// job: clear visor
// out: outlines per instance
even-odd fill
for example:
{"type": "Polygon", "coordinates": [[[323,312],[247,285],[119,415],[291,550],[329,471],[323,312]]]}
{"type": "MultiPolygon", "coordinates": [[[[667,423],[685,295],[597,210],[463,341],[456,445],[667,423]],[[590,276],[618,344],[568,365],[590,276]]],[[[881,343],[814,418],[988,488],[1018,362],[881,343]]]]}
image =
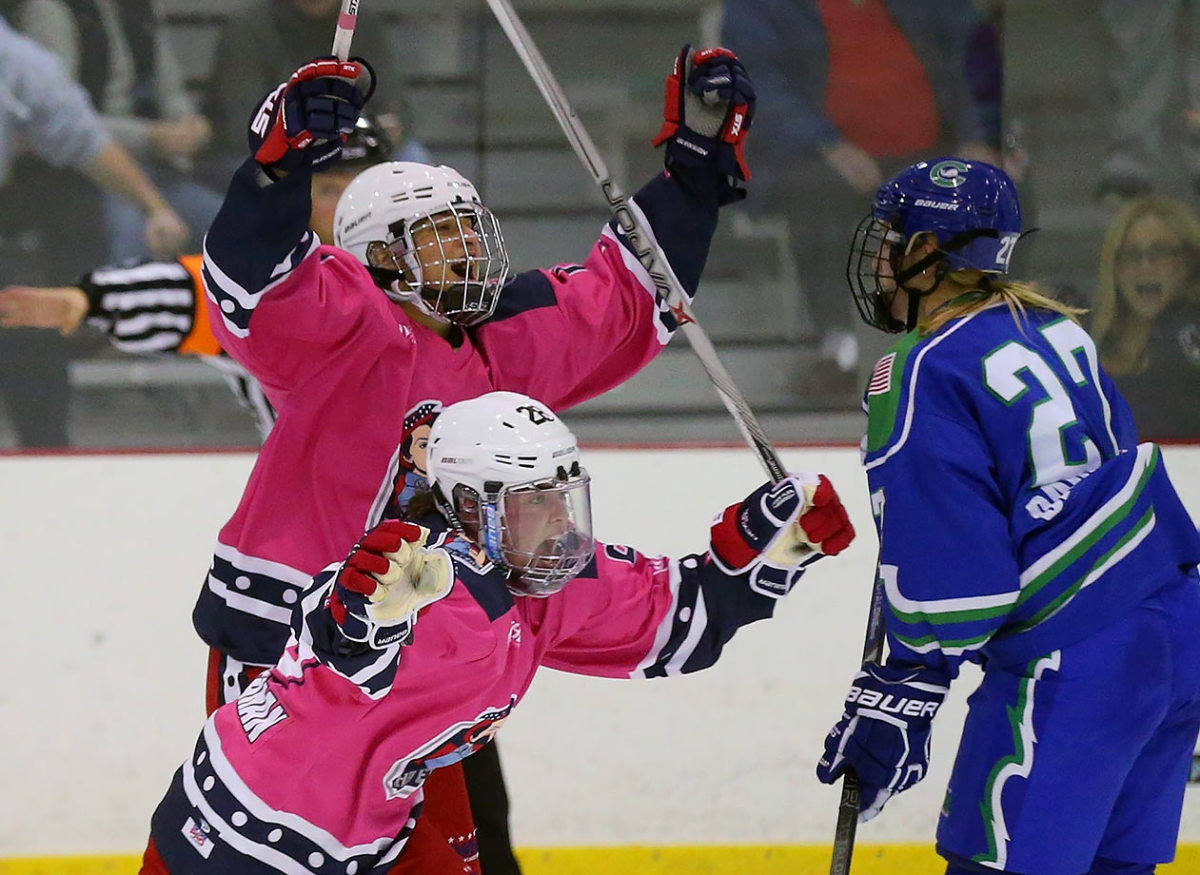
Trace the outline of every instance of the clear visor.
{"type": "Polygon", "coordinates": [[[847,279],[858,310],[865,323],[881,330],[895,333],[904,330],[904,324],[892,316],[892,307],[898,288],[895,278],[899,262],[904,253],[905,238],[886,223],[873,216],[867,216],[857,226],[847,265],[847,279]]]}
{"type": "Polygon", "coordinates": [[[486,521],[487,552],[495,559],[502,556],[502,561],[513,573],[509,586],[514,592],[524,595],[544,596],[558,591],[591,561],[595,548],[591,522],[590,479],[583,470],[566,480],[553,478],[501,489],[494,508],[494,516],[486,521]]]}
{"type": "Polygon", "coordinates": [[[490,211],[480,205],[472,204],[445,209],[416,218],[408,223],[404,233],[387,244],[391,259],[401,274],[400,289],[410,293],[428,311],[460,325],[472,325],[490,316],[494,310],[499,292],[507,276],[509,261],[498,222],[490,211]]]}

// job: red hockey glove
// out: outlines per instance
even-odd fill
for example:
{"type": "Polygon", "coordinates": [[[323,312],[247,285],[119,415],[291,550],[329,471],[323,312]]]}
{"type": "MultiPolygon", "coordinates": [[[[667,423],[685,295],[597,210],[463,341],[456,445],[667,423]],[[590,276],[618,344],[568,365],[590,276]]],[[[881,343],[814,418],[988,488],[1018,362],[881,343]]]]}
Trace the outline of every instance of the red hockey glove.
{"type": "Polygon", "coordinates": [[[666,156],[668,167],[675,163],[692,166],[715,165],[726,177],[747,181],[751,175],[744,158],[744,141],[754,113],[755,93],[753,82],[738,58],[732,51],[719,47],[693,51],[686,44],[677,58],[673,69],[666,81],[664,124],[652,142],[656,146],[667,143],[666,156]]]}
{"type": "Polygon", "coordinates": [[[331,614],[348,638],[381,647],[406,637],[416,611],[448,594],[454,579],[452,563],[445,550],[427,547],[430,530],[408,522],[387,520],[372,529],[352,551],[338,571],[330,604],[331,614]]]}
{"type": "Polygon", "coordinates": [[[797,474],[776,483],[765,484],[740,503],[728,507],[711,528],[711,554],[719,567],[731,574],[748,574],[751,588],[762,595],[778,598],[787,594],[808,566],[822,555],[840,553],[852,540],[854,531],[833,487],[823,475],[797,474]]]}
{"type": "Polygon", "coordinates": [[[855,532],[844,506],[830,481],[823,475],[818,475],[815,488],[806,483],[807,504],[798,521],[803,532],[803,540],[815,550],[826,555],[836,555],[844,550],[853,540],[855,532]]]}
{"type": "Polygon", "coordinates": [[[346,134],[353,130],[360,112],[375,88],[375,75],[371,67],[361,59],[342,61],[329,57],[315,59],[300,68],[264,98],[251,118],[249,133],[250,148],[257,162],[273,176],[293,172],[307,166],[321,170],[339,156],[346,134]]]}

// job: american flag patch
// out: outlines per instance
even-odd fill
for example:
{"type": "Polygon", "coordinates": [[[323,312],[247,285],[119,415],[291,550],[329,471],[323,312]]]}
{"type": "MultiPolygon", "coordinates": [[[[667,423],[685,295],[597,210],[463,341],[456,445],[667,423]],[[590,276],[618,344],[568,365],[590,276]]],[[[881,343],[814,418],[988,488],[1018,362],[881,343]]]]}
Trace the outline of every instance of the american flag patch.
{"type": "Polygon", "coordinates": [[[891,388],[891,376],[896,353],[892,352],[886,355],[879,360],[875,366],[867,390],[867,395],[887,394],[891,388]]]}

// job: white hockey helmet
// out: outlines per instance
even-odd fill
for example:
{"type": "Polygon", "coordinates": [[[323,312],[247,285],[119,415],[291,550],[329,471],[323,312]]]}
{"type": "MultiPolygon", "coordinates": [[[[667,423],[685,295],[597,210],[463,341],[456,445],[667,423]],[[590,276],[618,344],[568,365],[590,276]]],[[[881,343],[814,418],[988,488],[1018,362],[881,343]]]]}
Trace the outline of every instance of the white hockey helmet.
{"type": "Polygon", "coordinates": [[[473,184],[455,170],[447,166],[391,161],[365,169],[350,183],[340,197],[334,216],[334,244],[346,250],[367,267],[392,299],[410,302],[436,319],[466,326],[481,322],[493,313],[510,264],[497,220],[482,203],[473,184]]]}
{"type": "Polygon", "coordinates": [[[578,447],[571,431],[544,405],[524,395],[508,392],[494,392],[446,407],[434,423],[428,442],[427,475],[437,504],[459,532],[485,551],[491,561],[510,570],[508,587],[516,595],[546,596],[558,591],[591,561],[595,548],[591,526],[590,479],[580,464],[578,447]]]}

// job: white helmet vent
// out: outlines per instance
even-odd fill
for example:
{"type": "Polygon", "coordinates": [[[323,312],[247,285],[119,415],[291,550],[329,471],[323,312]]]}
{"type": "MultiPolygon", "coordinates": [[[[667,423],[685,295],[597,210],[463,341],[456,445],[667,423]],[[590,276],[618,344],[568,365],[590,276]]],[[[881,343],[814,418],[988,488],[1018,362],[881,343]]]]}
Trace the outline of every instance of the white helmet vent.
{"type": "Polygon", "coordinates": [[[515,462],[513,456],[506,454],[495,453],[493,457],[495,462],[502,465],[527,469],[536,469],[540,458],[536,456],[520,456],[516,457],[515,462]]]}
{"type": "Polygon", "coordinates": [[[392,198],[392,202],[398,204],[416,200],[425,200],[432,199],[434,192],[433,186],[429,185],[399,191],[394,194],[392,198]]]}

